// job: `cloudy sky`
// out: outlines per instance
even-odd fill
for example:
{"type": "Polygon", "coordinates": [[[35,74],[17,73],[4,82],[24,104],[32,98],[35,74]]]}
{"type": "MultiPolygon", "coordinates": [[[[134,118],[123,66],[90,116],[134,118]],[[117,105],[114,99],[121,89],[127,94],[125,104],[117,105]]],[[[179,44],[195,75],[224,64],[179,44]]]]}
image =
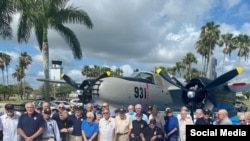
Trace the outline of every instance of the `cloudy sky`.
{"type": "MultiPolygon", "coordinates": [[[[241,0],[153,0],[90,0],[70,0],[73,4],[86,11],[89,15],[95,27],[91,31],[82,25],[68,25],[76,34],[81,44],[84,57],[80,60],[74,60],[72,53],[67,44],[58,33],[53,30],[49,30],[49,42],[50,60],[59,60],[63,61],[63,72],[69,75],[75,80],[79,82],[85,78],[81,74],[81,68],[85,65],[89,65],[108,66],[112,68],[121,68],[126,76],[131,74],[133,70],[137,68],[144,71],[148,71],[152,70],[157,66],[167,66],[172,67],[176,62],[181,60],[188,52],[194,53],[199,62],[194,67],[199,68],[201,65],[201,56],[195,52],[195,44],[198,39],[202,26],[209,22],[213,21],[220,26],[221,33],[224,34],[229,32],[236,35],[241,34],[246,34],[250,35],[250,2],[241,0]]],[[[36,78],[43,78],[42,57],[33,34],[27,44],[18,44],[16,36],[11,40],[4,40],[0,38],[0,52],[4,52],[12,56],[12,61],[9,67],[11,75],[14,71],[20,53],[25,51],[32,56],[33,61],[27,71],[26,81],[34,88],[38,88],[42,83],[36,80],[36,78]]],[[[250,81],[246,74],[250,74],[249,60],[245,61],[240,61],[244,71],[242,75],[238,76],[238,81],[250,81]]],[[[235,51],[231,56],[227,56],[225,70],[230,70],[237,66],[237,52],[235,51]]],[[[222,48],[216,47],[214,54],[218,61],[217,70],[218,75],[221,75],[221,69],[223,57],[222,48]]],[[[15,14],[15,19],[12,25],[15,36],[17,27],[19,16],[15,14]]],[[[15,83],[11,77],[9,83],[15,83]]]]}

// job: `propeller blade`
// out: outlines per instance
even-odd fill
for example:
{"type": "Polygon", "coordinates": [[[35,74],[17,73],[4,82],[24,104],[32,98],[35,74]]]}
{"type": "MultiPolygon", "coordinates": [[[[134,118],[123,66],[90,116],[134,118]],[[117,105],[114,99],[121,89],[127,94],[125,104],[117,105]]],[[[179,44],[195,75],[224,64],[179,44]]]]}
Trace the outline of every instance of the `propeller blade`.
{"type": "Polygon", "coordinates": [[[85,89],[83,93],[84,93],[92,88],[95,83],[96,82],[101,79],[107,77],[108,77],[112,74],[111,73],[110,71],[106,71],[106,72],[102,74],[98,77],[92,81],[93,82],[89,85],[90,86],[86,88],[88,89],[85,89]]]}
{"type": "Polygon", "coordinates": [[[223,84],[232,79],[238,75],[242,73],[243,69],[240,67],[238,67],[234,69],[230,71],[229,71],[226,73],[220,76],[204,87],[202,90],[214,88],[215,87],[223,84]]]}
{"type": "Polygon", "coordinates": [[[65,74],[61,74],[61,78],[62,78],[70,85],[76,89],[80,89],[79,88],[78,84],[74,81],[68,76],[65,74]]]}
{"type": "Polygon", "coordinates": [[[173,79],[177,82],[174,82],[168,74],[167,72],[161,70],[163,69],[159,68],[156,70],[157,75],[158,74],[168,82],[175,86],[184,90],[186,90],[184,86],[182,85],[180,81],[179,81],[175,78],[173,79]]]}

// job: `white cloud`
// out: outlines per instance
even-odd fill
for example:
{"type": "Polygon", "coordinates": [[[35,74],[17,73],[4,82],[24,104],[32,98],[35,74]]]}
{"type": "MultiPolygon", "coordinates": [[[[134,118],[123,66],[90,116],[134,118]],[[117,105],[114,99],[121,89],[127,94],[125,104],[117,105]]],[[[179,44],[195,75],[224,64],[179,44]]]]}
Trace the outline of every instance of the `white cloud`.
{"type": "Polygon", "coordinates": [[[222,3],[222,4],[225,9],[229,9],[233,7],[238,5],[241,1],[242,0],[223,0],[222,3]]]}
{"type": "MultiPolygon", "coordinates": [[[[97,0],[86,1],[80,0],[72,0],[71,2],[83,9],[89,14],[94,25],[92,30],[86,29],[86,27],[81,25],[68,25],[76,34],[79,39],[83,53],[83,60],[74,60],[72,53],[68,46],[61,36],[55,30],[49,30],[48,35],[50,56],[50,60],[59,60],[63,62],[63,71],[77,81],[82,81],[81,68],[85,65],[106,65],[112,68],[122,68],[125,76],[130,76],[135,68],[144,68],[148,70],[153,70],[155,66],[172,66],[183,58],[186,53],[191,52],[195,54],[200,63],[194,66],[198,68],[201,67],[201,56],[195,52],[195,45],[200,33],[200,29],[206,22],[217,18],[220,15],[210,15],[214,8],[228,11],[238,6],[247,10],[248,5],[241,4],[240,0],[225,1],[209,0],[177,0],[158,1],[146,0],[131,0],[121,1],[107,0],[103,1],[97,0]],[[91,59],[95,61],[90,62],[91,59]]],[[[36,48],[32,53],[33,63],[30,72],[38,77],[43,77],[42,64],[42,56],[33,32],[28,44],[23,44],[17,45],[16,37],[10,41],[14,46],[12,51],[8,51],[14,59],[12,60],[17,60],[18,53],[30,47],[36,48]]],[[[229,32],[234,34],[249,33],[249,22],[226,21],[234,17],[226,17],[224,21],[214,21],[220,25],[221,32],[225,33],[229,32]]],[[[237,58],[234,52],[231,58],[227,57],[224,70],[228,70],[236,66],[237,62],[237,58]]],[[[216,48],[214,55],[218,60],[218,71],[221,70],[223,58],[222,48],[216,48]]],[[[16,15],[15,19],[12,25],[14,31],[16,32],[19,15],[16,15]]],[[[244,19],[247,15],[239,8],[236,14],[240,15],[244,19]]],[[[26,79],[32,84],[36,84],[34,76],[26,79]]],[[[243,60],[241,65],[248,65],[243,60]]],[[[224,16],[228,14],[221,13],[224,16]]]]}

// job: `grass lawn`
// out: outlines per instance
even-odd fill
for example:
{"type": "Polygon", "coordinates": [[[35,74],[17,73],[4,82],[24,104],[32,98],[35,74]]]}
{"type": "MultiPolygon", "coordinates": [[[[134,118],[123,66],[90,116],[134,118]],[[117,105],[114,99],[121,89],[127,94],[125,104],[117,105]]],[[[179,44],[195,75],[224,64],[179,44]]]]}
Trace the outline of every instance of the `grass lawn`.
{"type": "Polygon", "coordinates": [[[23,103],[24,101],[28,101],[26,100],[8,100],[6,101],[0,101],[0,103],[6,103],[19,104],[23,103]]]}

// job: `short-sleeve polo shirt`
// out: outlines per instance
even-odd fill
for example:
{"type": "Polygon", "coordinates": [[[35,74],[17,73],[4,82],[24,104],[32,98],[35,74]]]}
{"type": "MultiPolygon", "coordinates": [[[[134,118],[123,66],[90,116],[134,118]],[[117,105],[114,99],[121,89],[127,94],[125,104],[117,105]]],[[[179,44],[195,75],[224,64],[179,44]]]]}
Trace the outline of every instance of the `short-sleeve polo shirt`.
{"type": "Polygon", "coordinates": [[[99,131],[99,127],[97,123],[96,122],[92,122],[90,123],[86,120],[85,119],[82,123],[81,129],[83,130],[87,138],[91,137],[93,134],[98,132],[99,131]]]}
{"type": "MultiPolygon", "coordinates": [[[[19,119],[17,127],[18,128],[22,129],[27,136],[29,137],[36,133],[39,129],[40,128],[44,128],[45,122],[42,115],[36,112],[35,112],[30,116],[26,113],[22,114],[19,119]]],[[[42,134],[40,135],[36,138],[34,139],[40,139],[42,138],[42,134]]]]}

